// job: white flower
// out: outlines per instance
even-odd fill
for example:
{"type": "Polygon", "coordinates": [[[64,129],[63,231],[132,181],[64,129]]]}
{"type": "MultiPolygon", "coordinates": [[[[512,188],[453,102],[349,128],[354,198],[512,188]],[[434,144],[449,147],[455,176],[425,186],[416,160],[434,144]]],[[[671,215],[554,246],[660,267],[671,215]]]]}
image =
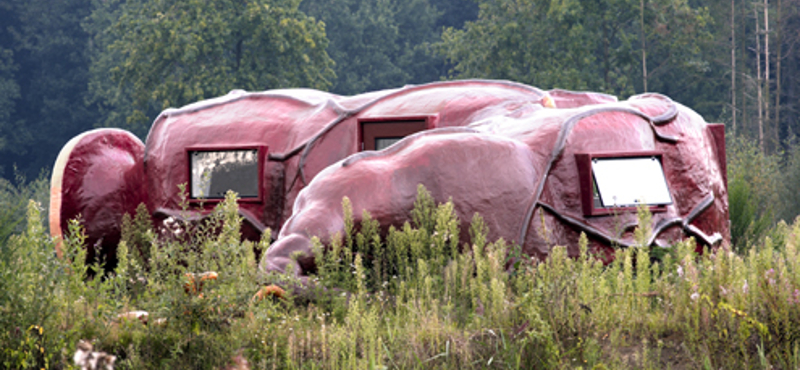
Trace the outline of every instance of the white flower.
{"type": "Polygon", "coordinates": [[[699,297],[699,293],[697,292],[693,292],[695,293],[691,294],[690,298],[694,301],[696,301],[699,297]]]}
{"type": "Polygon", "coordinates": [[[682,266],[678,265],[677,269],[677,273],[679,277],[683,277],[684,273],[682,266]]]}

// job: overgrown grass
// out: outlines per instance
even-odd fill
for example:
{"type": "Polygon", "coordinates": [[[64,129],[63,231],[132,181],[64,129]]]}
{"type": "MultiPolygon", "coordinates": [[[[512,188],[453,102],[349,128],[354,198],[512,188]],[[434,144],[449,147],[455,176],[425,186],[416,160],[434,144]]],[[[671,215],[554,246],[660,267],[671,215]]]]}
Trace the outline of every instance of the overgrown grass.
{"type": "MultiPolygon", "coordinates": [[[[285,298],[251,299],[266,277],[256,275],[255,249],[269,247],[240,241],[235,198],[230,194],[205,224],[152,225],[144,209],[126,220],[117,269],[104,277],[86,278],[88,267],[100,271],[101,266],[85,266],[80,226],[73,224],[65,244],[69,259],[56,259],[53,244],[42,227],[37,204],[29,203],[27,229],[4,242],[0,256],[0,368],[72,368],[71,357],[79,339],[94,340],[95,348],[118,355],[116,369],[212,369],[225,367],[237,353],[248,359],[253,369],[526,369],[535,368],[634,369],[799,368],[800,357],[800,224],[778,226],[771,234],[780,236],[780,245],[767,238],[744,253],[722,250],[696,255],[692,240],[675,245],[656,262],[647,248],[620,249],[614,262],[605,266],[587,253],[576,259],[568,258],[564,247],[555,247],[547,261],[539,262],[521,258],[518,247],[501,240],[486,240],[487,230],[479,215],[473,219],[470,244],[459,245],[457,223],[451,203],[437,205],[421,190],[411,222],[382,236],[367,213],[359,226],[349,216],[345,231],[326,250],[316,241],[318,271],[308,292],[292,291],[285,298]],[[149,312],[147,324],[117,316],[135,309],[149,312]],[[216,280],[189,279],[189,275],[216,271],[216,280]]],[[[637,230],[638,241],[646,240],[650,230],[637,230]]],[[[352,215],[348,200],[343,201],[344,213],[352,215]]],[[[650,215],[640,212],[641,225],[650,215]]],[[[586,238],[579,245],[586,252],[586,238]]]]}

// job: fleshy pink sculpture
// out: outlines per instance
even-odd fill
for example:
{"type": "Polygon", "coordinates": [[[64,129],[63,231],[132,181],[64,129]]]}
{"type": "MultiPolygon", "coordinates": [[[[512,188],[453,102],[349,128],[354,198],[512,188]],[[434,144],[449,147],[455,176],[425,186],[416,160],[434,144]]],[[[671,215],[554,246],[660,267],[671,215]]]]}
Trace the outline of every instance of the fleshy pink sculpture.
{"type": "Polygon", "coordinates": [[[368,210],[384,231],[391,225],[400,226],[409,219],[418,184],[423,184],[437,202],[445,202],[451,196],[463,230],[476,211],[486,219],[492,241],[500,237],[518,243],[526,254],[544,259],[553,245],[566,245],[570,255],[577,256],[579,234],[584,231],[590,239],[590,251],[608,259],[613,258],[614,246],[634,246],[633,233],[638,221],[635,213],[638,202],[651,205],[653,236],[647,243],[665,246],[690,236],[697,238],[699,251],[704,246],[715,246],[729,239],[723,126],[706,124],[700,116],[660,95],[640,95],[620,103],[606,97],[555,91],[550,94],[557,105],[574,107],[566,109],[546,109],[539,106],[515,107],[501,106],[484,115],[474,115],[475,120],[464,128],[432,130],[415,134],[382,151],[357,154],[329,167],[318,175],[299,195],[294,210],[261,265],[263,271],[285,272],[289,266],[303,280],[307,271],[314,269],[310,237],[319,236],[324,244],[330,242],[326,237],[345,232],[340,200],[346,196],[351,200],[356,223],[360,222],[361,210],[368,210]]]}
{"type": "MultiPolygon", "coordinates": [[[[74,138],[62,149],[53,172],[50,217],[52,235],[61,238],[69,219],[80,217],[86,228],[90,255],[101,245],[104,253],[112,255],[120,236],[120,219],[143,202],[157,222],[170,218],[203,219],[230,188],[240,194],[239,209],[244,221],[243,236],[254,241],[268,228],[277,232],[269,237],[277,240],[261,263],[264,270],[283,271],[293,262],[288,257],[296,252],[309,252],[309,238],[342,230],[341,197],[350,197],[356,216],[365,208],[386,228],[403,223],[409,216],[418,184],[423,184],[440,203],[452,196],[460,219],[466,224],[476,211],[485,217],[493,236],[518,242],[529,255],[546,257],[552,244],[575,246],[580,232],[586,232],[596,252],[611,254],[612,245],[632,245],[631,232],[635,224],[635,204],[648,203],[653,212],[654,244],[665,244],[692,235],[705,245],[716,245],[729,239],[723,126],[706,124],[700,116],[660,95],[641,95],[620,103],[609,95],[552,90],[547,92],[515,82],[474,80],[435,83],[345,97],[307,89],[276,90],[259,93],[237,92],[162,113],[155,121],[144,144],[125,130],[97,129],[74,138]],[[181,183],[194,210],[188,213],[181,211],[181,183]]],[[[296,271],[302,277],[313,264],[309,253],[296,271]]]]}
{"type": "Polygon", "coordinates": [[[153,124],[144,144],[132,134],[116,129],[100,129],[85,133],[71,140],[60,152],[52,175],[50,222],[52,235],[60,239],[70,219],[80,218],[86,227],[89,256],[93,255],[95,246],[102,246],[105,253],[113,253],[120,238],[120,220],[125,213],[133,213],[140,203],[145,203],[157,222],[170,217],[196,219],[204,217],[221,199],[226,187],[238,191],[240,198],[240,212],[244,219],[243,235],[249,239],[258,239],[267,228],[277,231],[290,215],[295,198],[307,182],[326,167],[365,148],[381,147],[413,132],[435,128],[466,125],[472,121],[471,115],[503,105],[538,105],[549,96],[540,90],[526,85],[502,81],[454,81],[407,87],[347,97],[306,89],[275,90],[257,93],[234,91],[225,96],[162,112],[153,124]],[[179,184],[186,184],[190,202],[201,209],[188,214],[181,212],[179,184]]]}

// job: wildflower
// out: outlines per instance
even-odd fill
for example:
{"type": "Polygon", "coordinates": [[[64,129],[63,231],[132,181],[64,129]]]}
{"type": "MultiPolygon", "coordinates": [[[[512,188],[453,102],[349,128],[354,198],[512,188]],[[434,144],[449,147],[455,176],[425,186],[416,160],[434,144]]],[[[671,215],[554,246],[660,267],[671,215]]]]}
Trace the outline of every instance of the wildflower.
{"type": "Polygon", "coordinates": [[[678,265],[677,269],[677,273],[679,277],[683,277],[684,275],[684,271],[682,267],[683,266],[678,265]]]}
{"type": "Polygon", "coordinates": [[[694,292],[694,293],[690,295],[690,299],[694,301],[695,301],[699,298],[699,294],[698,292],[694,292]]]}
{"type": "Polygon", "coordinates": [[[768,283],[771,285],[775,285],[776,280],[773,278],[775,274],[775,270],[774,269],[770,269],[765,273],[765,277],[768,279],[768,283]]]}
{"type": "Polygon", "coordinates": [[[32,324],[28,330],[36,330],[40,333],[38,334],[41,335],[43,334],[43,328],[41,326],[37,325],[34,324],[33,326],[32,324]]]}
{"type": "Polygon", "coordinates": [[[749,287],[747,280],[745,280],[743,286],[743,293],[746,294],[748,293],[749,287]]]}

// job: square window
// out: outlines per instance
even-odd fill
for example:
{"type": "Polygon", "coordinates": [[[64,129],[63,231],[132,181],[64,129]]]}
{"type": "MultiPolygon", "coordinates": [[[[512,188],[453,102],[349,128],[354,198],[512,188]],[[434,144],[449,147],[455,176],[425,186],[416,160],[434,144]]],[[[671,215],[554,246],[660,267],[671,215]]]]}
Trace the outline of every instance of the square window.
{"type": "Polygon", "coordinates": [[[435,127],[431,117],[404,117],[402,118],[377,118],[363,119],[359,120],[360,128],[359,134],[361,150],[381,150],[386,148],[401,140],[405,137],[424,130],[430,129],[435,127]]]}
{"type": "Polygon", "coordinates": [[[241,199],[254,198],[259,198],[260,180],[259,151],[257,148],[226,150],[189,150],[190,166],[190,199],[223,199],[227,190],[232,190],[238,193],[241,199]]]}
{"type": "Polygon", "coordinates": [[[651,212],[666,211],[666,205],[672,204],[671,193],[664,172],[661,152],[639,152],[627,153],[596,153],[590,154],[580,153],[575,155],[579,176],[582,208],[585,216],[605,215],[623,211],[635,211],[638,205],[643,204],[650,206],[651,212]]]}

